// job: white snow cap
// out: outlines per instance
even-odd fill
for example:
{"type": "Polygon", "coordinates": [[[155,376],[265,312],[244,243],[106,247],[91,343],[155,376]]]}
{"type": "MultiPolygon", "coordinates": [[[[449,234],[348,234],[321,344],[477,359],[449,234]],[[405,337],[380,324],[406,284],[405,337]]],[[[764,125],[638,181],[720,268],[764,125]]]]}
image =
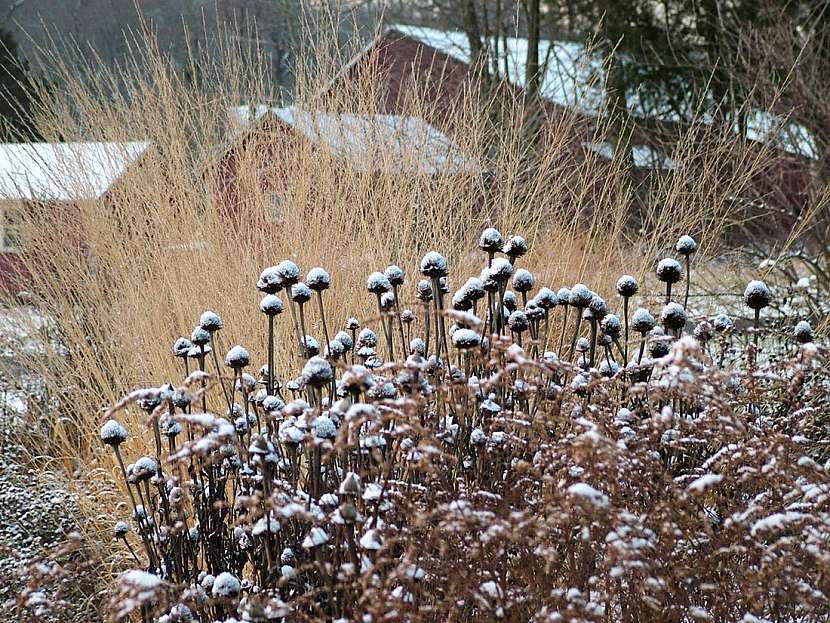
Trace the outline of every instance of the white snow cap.
{"type": "Polygon", "coordinates": [[[212,588],[212,594],[214,597],[225,598],[232,598],[239,595],[241,588],[240,581],[232,574],[228,572],[221,572],[214,580],[212,588]]]}
{"type": "Polygon", "coordinates": [[[0,200],[23,200],[66,201],[98,199],[103,196],[124,173],[130,165],[139,159],[149,146],[149,142],[94,143],[34,143],[0,144],[0,200]]]}
{"type": "Polygon", "coordinates": [[[608,496],[586,483],[577,483],[568,487],[568,493],[572,496],[578,497],[586,501],[592,505],[600,508],[608,506],[609,502],[608,496]]]}

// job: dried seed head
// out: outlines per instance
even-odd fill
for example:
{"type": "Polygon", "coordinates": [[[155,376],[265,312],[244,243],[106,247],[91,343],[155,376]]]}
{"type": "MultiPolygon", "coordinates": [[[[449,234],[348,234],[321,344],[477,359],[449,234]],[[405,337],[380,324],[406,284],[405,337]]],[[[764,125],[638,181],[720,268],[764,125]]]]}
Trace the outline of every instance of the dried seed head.
{"type": "Polygon", "coordinates": [[[256,284],[257,289],[268,294],[274,294],[282,289],[281,281],[278,270],[278,267],[272,266],[263,270],[256,284]]]}
{"type": "Polygon", "coordinates": [[[590,341],[585,337],[580,337],[577,341],[575,347],[575,351],[582,353],[588,352],[590,349],[590,341]]]}
{"type": "Polygon", "coordinates": [[[289,260],[284,260],[278,264],[275,268],[276,273],[281,287],[287,288],[298,282],[300,278],[300,271],[297,265],[293,262],[289,260]]]}
{"type": "Polygon", "coordinates": [[[619,339],[622,331],[622,326],[619,317],[614,314],[608,314],[602,319],[601,326],[602,332],[613,340],[619,339]]]}
{"type": "Polygon", "coordinates": [[[484,268],[482,271],[479,279],[485,292],[495,293],[499,290],[499,286],[498,282],[494,279],[491,273],[489,268],[484,268]]]}
{"type": "Polygon", "coordinates": [[[324,359],[318,356],[312,356],[306,363],[302,372],[302,378],[306,384],[316,388],[321,388],[331,382],[334,377],[334,373],[330,363],[324,359]]]}
{"type": "Polygon", "coordinates": [[[448,267],[447,260],[440,254],[434,251],[431,251],[425,254],[420,263],[420,272],[425,276],[431,278],[438,278],[446,276],[448,273],[448,267]]]}
{"type": "Polygon", "coordinates": [[[656,327],[649,332],[650,336],[650,340],[648,344],[649,356],[655,359],[666,356],[669,352],[670,348],[668,339],[666,339],[664,331],[660,327],[656,327]]]}
{"type": "Polygon", "coordinates": [[[694,253],[697,249],[697,243],[691,236],[687,235],[681,235],[676,244],[676,251],[685,256],[688,256],[694,253]]]}
{"type": "Polygon", "coordinates": [[[315,437],[322,439],[334,439],[337,434],[337,429],[333,421],[327,415],[321,415],[316,418],[312,424],[312,429],[315,437]]]}
{"type": "Polygon", "coordinates": [[[278,297],[272,294],[267,294],[260,300],[260,310],[267,316],[273,317],[282,313],[284,309],[282,302],[278,297]]]}
{"type": "Polygon", "coordinates": [[[380,305],[381,311],[387,312],[394,309],[396,299],[392,291],[388,291],[383,293],[380,298],[380,305]]]}
{"type": "Polygon", "coordinates": [[[646,334],[654,328],[657,323],[651,313],[646,308],[638,308],[631,317],[631,326],[633,330],[642,334],[646,334]]]}
{"type": "Polygon", "coordinates": [[[710,323],[705,320],[701,320],[695,327],[693,333],[694,337],[701,343],[705,343],[712,339],[713,335],[713,329],[710,323]]]}
{"type": "Polygon", "coordinates": [[[299,347],[303,349],[307,359],[320,353],[320,345],[317,339],[309,335],[305,335],[298,344],[299,347]]]}
{"type": "Polygon", "coordinates": [[[113,530],[113,534],[116,539],[125,537],[129,533],[130,529],[129,525],[126,521],[120,520],[115,523],[113,530]]]}
{"type": "Polygon", "coordinates": [[[350,331],[355,331],[360,328],[360,322],[356,318],[352,317],[346,321],[344,328],[350,331]]]}
{"type": "Polygon", "coordinates": [[[769,306],[771,299],[771,295],[770,291],[764,282],[757,280],[749,281],[744,293],[744,302],[747,307],[754,310],[759,310],[769,306]]]}
{"type": "Polygon", "coordinates": [[[512,312],[516,310],[518,306],[518,304],[515,293],[511,291],[505,291],[503,298],[503,302],[504,306],[508,311],[512,312]]]}
{"type": "Polygon", "coordinates": [[[216,332],[222,328],[224,324],[220,316],[214,312],[209,310],[202,313],[199,323],[199,326],[210,333],[216,332]]]}
{"type": "Polygon", "coordinates": [[[194,345],[199,346],[205,345],[209,343],[211,338],[209,332],[200,326],[193,329],[191,336],[191,341],[194,345]]]}
{"type": "Polygon", "coordinates": [[[414,338],[410,343],[410,349],[411,353],[419,355],[422,357],[426,355],[426,346],[424,340],[420,338],[414,338]]]}
{"type": "Polygon", "coordinates": [[[235,576],[228,572],[221,572],[214,580],[211,593],[213,597],[221,599],[232,599],[238,597],[241,590],[241,586],[239,581],[235,576]]]}
{"type": "Polygon", "coordinates": [[[665,305],[661,313],[661,323],[666,329],[675,330],[679,330],[685,327],[687,318],[685,310],[682,305],[674,302],[671,302],[665,305]]]}
{"type": "Polygon", "coordinates": [[[568,301],[570,305],[580,309],[587,308],[590,304],[593,297],[593,294],[589,288],[583,284],[577,283],[570,289],[568,301]]]}
{"type": "Polygon", "coordinates": [[[110,419],[104,424],[100,430],[100,437],[104,444],[115,447],[119,446],[122,443],[128,438],[128,432],[126,428],[114,419],[110,419]]]}
{"type": "Polygon", "coordinates": [[[520,268],[514,272],[512,280],[512,288],[518,292],[528,292],[533,289],[535,282],[533,275],[527,269],[520,268]]]}
{"type": "Polygon", "coordinates": [[[331,277],[327,271],[320,267],[315,267],[309,271],[306,277],[305,282],[310,289],[320,292],[329,289],[331,282],[331,277]]]}
{"type": "Polygon", "coordinates": [[[291,300],[301,305],[309,301],[312,296],[312,291],[304,282],[298,282],[291,286],[291,300]]]}
{"type": "Polygon", "coordinates": [[[227,353],[225,357],[225,365],[235,370],[239,370],[249,365],[250,361],[250,356],[247,350],[240,345],[234,345],[227,353]]]}
{"type": "Polygon", "coordinates": [[[391,290],[392,286],[387,277],[382,273],[376,271],[370,274],[367,280],[367,290],[371,293],[379,295],[391,290]]]}
{"type": "Polygon", "coordinates": [[[405,274],[403,269],[396,265],[390,265],[385,269],[384,273],[390,284],[394,287],[401,286],[404,282],[405,278],[405,274]]]}
{"type": "Polygon", "coordinates": [[[489,277],[499,284],[504,284],[509,280],[513,272],[513,266],[507,259],[498,257],[500,258],[494,258],[490,267],[488,270],[489,277]]]}
{"type": "Polygon", "coordinates": [[[608,310],[607,305],[604,299],[599,296],[594,294],[589,304],[589,308],[593,315],[595,319],[600,320],[606,315],[608,310]]]}
{"type": "Polygon", "coordinates": [[[813,330],[809,322],[802,320],[796,324],[793,330],[793,336],[798,343],[804,344],[813,342],[814,338],[813,330]]]}
{"type": "Polygon", "coordinates": [[[273,414],[281,410],[285,405],[284,401],[277,396],[270,395],[266,396],[262,403],[262,407],[264,411],[270,414],[273,414]]]}
{"type": "Polygon", "coordinates": [[[346,351],[351,350],[354,345],[353,340],[351,336],[348,332],[340,330],[334,337],[334,339],[340,342],[346,351]]]}
{"type": "Polygon", "coordinates": [[[539,321],[545,318],[545,314],[544,310],[540,307],[535,299],[530,299],[525,306],[524,312],[528,319],[532,321],[539,321]]]}
{"type": "Polygon", "coordinates": [[[521,333],[525,331],[529,328],[529,322],[526,315],[523,311],[517,310],[510,313],[507,323],[512,332],[521,333]]]}
{"type": "Polygon", "coordinates": [[[157,473],[158,466],[155,460],[147,456],[143,456],[136,461],[133,465],[132,476],[136,482],[141,482],[150,478],[157,473]]]}
{"type": "Polygon", "coordinates": [[[560,305],[566,306],[570,305],[570,301],[571,291],[568,287],[563,287],[558,290],[557,294],[557,298],[560,305]]]}
{"type": "Polygon", "coordinates": [[[432,301],[433,297],[433,293],[432,286],[429,280],[424,279],[420,280],[416,286],[416,298],[423,302],[428,302],[432,301]]]}
{"type": "Polygon", "coordinates": [[[511,237],[503,246],[502,252],[507,255],[512,259],[518,258],[524,256],[528,250],[528,245],[526,241],[523,237],[517,235],[511,237]]]}
{"type": "Polygon", "coordinates": [[[413,311],[409,309],[405,309],[401,311],[400,315],[402,323],[409,324],[415,320],[415,315],[413,311]]]}
{"type": "Polygon", "coordinates": [[[550,288],[542,287],[537,293],[535,297],[534,297],[537,304],[541,309],[546,310],[552,309],[559,304],[559,300],[557,294],[553,292],[550,288]]]}
{"type": "Polygon", "coordinates": [[[452,309],[460,311],[466,311],[472,309],[473,303],[469,297],[467,292],[463,287],[455,292],[451,300],[452,309]]]}
{"type": "Polygon", "coordinates": [[[174,356],[182,358],[186,358],[190,349],[193,345],[191,341],[184,337],[179,337],[175,342],[172,349],[174,356]]]}
{"type": "Polygon", "coordinates": [[[212,350],[209,345],[204,345],[200,347],[195,344],[188,353],[188,357],[193,359],[197,359],[201,357],[202,353],[209,354],[212,350]]]}
{"type": "Polygon", "coordinates": [[[682,268],[679,262],[672,258],[664,258],[657,263],[656,274],[659,280],[665,283],[673,284],[680,281],[682,273],[682,268]]]}
{"type": "Polygon", "coordinates": [[[489,253],[499,252],[503,244],[502,235],[494,228],[490,227],[485,229],[480,236],[478,244],[481,249],[489,253]]]}
{"type": "Polygon", "coordinates": [[[373,348],[377,346],[378,341],[378,337],[376,333],[372,330],[367,327],[367,328],[362,329],[357,338],[357,346],[360,348],[364,347],[368,347],[373,348]]]}
{"type": "Polygon", "coordinates": [[[468,298],[473,301],[481,300],[486,294],[482,280],[476,277],[470,277],[464,284],[463,288],[467,293],[468,298]]]}
{"type": "Polygon", "coordinates": [[[633,276],[627,275],[623,275],[618,280],[616,284],[616,289],[619,295],[626,298],[629,298],[635,295],[638,291],[638,282],[633,276]]]}
{"type": "Polygon", "coordinates": [[[726,314],[721,313],[716,316],[713,321],[713,326],[717,332],[723,334],[728,332],[732,330],[734,326],[732,319],[726,314]]]}
{"type": "Polygon", "coordinates": [[[475,348],[479,346],[481,342],[480,335],[471,329],[457,329],[452,335],[453,344],[460,350],[465,350],[475,348]]]}

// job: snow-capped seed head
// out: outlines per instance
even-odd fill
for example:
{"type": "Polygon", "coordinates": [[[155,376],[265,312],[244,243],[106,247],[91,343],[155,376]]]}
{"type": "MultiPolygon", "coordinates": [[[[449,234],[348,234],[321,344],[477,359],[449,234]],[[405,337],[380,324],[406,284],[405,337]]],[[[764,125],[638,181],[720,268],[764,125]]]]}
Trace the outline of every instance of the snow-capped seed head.
{"type": "Polygon", "coordinates": [[[455,292],[451,300],[452,309],[460,311],[466,311],[472,309],[473,303],[469,297],[467,292],[463,287],[455,292]]]}
{"type": "Polygon", "coordinates": [[[512,312],[508,318],[507,323],[512,332],[521,333],[525,331],[529,328],[529,322],[526,315],[523,311],[518,310],[512,312]]]}
{"type": "Polygon", "coordinates": [[[180,423],[176,421],[171,417],[164,418],[161,418],[159,422],[159,428],[161,433],[167,437],[173,439],[181,433],[182,427],[180,423]]]}
{"type": "Polygon", "coordinates": [[[342,343],[342,342],[336,339],[334,339],[329,342],[326,349],[326,356],[333,359],[337,359],[346,353],[346,349],[342,343]]]}
{"type": "Polygon", "coordinates": [[[582,353],[588,352],[590,349],[590,341],[585,337],[580,337],[577,341],[575,347],[575,351],[582,353]]]}
{"type": "Polygon", "coordinates": [[[188,352],[193,345],[191,341],[184,337],[179,337],[175,342],[172,349],[173,353],[176,357],[184,358],[188,356],[188,352]]]}
{"type": "Polygon", "coordinates": [[[291,286],[290,294],[292,301],[301,305],[309,301],[312,296],[312,291],[304,282],[298,282],[291,286]]]}
{"type": "Polygon", "coordinates": [[[571,291],[568,287],[563,287],[558,290],[557,294],[557,298],[560,305],[566,306],[570,305],[570,301],[571,291]]]}
{"type": "Polygon", "coordinates": [[[498,282],[494,279],[491,273],[489,268],[485,267],[482,271],[479,279],[485,292],[495,293],[499,290],[499,286],[498,282]]]}
{"type": "Polygon", "coordinates": [[[489,276],[496,282],[500,284],[506,283],[512,275],[513,271],[513,266],[507,259],[499,257],[500,258],[494,258],[490,267],[488,270],[489,276]]]}
{"type": "Polygon", "coordinates": [[[337,434],[337,429],[333,421],[327,415],[321,415],[316,418],[312,424],[312,429],[316,437],[322,439],[334,439],[337,434]]]}
{"type": "Polygon", "coordinates": [[[129,533],[130,529],[129,525],[126,521],[120,520],[115,523],[113,530],[113,534],[115,538],[123,538],[129,533]]]}
{"type": "Polygon", "coordinates": [[[381,310],[387,312],[393,310],[396,300],[393,291],[389,291],[383,293],[380,298],[380,304],[381,310]]]}
{"type": "Polygon", "coordinates": [[[726,333],[731,330],[734,326],[732,319],[726,314],[721,313],[716,316],[713,321],[713,325],[716,331],[721,334],[726,333]]]}
{"type": "Polygon", "coordinates": [[[232,599],[239,596],[241,589],[241,584],[237,577],[228,572],[221,572],[214,580],[211,593],[213,597],[223,599],[232,599]]]}
{"type": "Polygon", "coordinates": [[[617,339],[620,337],[622,330],[621,322],[618,316],[614,314],[608,314],[602,319],[601,324],[602,332],[613,340],[617,339]]]}
{"type": "Polygon", "coordinates": [[[646,308],[638,308],[631,317],[631,327],[633,330],[642,334],[646,334],[654,328],[657,323],[651,313],[646,308]]]}
{"type": "Polygon", "coordinates": [[[284,308],[281,300],[276,296],[272,294],[267,294],[260,300],[260,310],[267,316],[273,317],[282,313],[284,308]]]}
{"type": "Polygon", "coordinates": [[[491,227],[487,228],[481,233],[478,244],[481,249],[489,253],[494,253],[499,251],[503,244],[502,235],[494,228],[491,227]]]}
{"type": "Polygon", "coordinates": [[[256,284],[257,289],[268,294],[274,294],[282,289],[281,281],[279,275],[276,265],[263,270],[256,284]]]}
{"type": "Polygon", "coordinates": [[[682,305],[674,302],[671,302],[665,305],[661,313],[661,323],[666,329],[677,330],[681,329],[685,326],[687,318],[685,310],[682,305]]]}
{"type": "Polygon", "coordinates": [[[676,251],[685,256],[688,256],[694,253],[697,249],[697,243],[690,235],[681,235],[676,244],[676,251]]]}
{"type": "Polygon", "coordinates": [[[419,355],[423,357],[426,353],[426,346],[424,340],[420,338],[413,338],[410,343],[410,349],[411,353],[419,355]]]}
{"type": "Polygon", "coordinates": [[[202,346],[208,344],[211,339],[210,333],[200,326],[193,329],[191,336],[191,341],[194,345],[198,346],[202,346]]]}
{"type": "Polygon", "coordinates": [[[503,299],[504,307],[511,312],[515,311],[518,306],[518,302],[516,296],[514,292],[508,290],[504,292],[503,299]]]}
{"type": "Polygon", "coordinates": [[[306,357],[309,358],[320,353],[320,345],[317,339],[309,335],[305,335],[299,340],[298,346],[303,349],[306,357]]]}
{"type": "Polygon", "coordinates": [[[199,323],[200,327],[211,333],[215,332],[221,329],[224,325],[223,321],[219,315],[212,311],[209,310],[202,313],[199,323]]]}
{"type": "Polygon", "coordinates": [[[111,446],[116,447],[128,439],[128,432],[126,428],[114,419],[110,419],[100,428],[100,437],[104,444],[111,446]]]}
{"type": "Polygon", "coordinates": [[[416,298],[423,302],[427,302],[432,301],[433,297],[433,293],[432,286],[429,280],[424,279],[420,280],[416,286],[416,298]]]}
{"type": "Polygon", "coordinates": [[[593,294],[589,288],[583,284],[577,283],[569,290],[569,305],[582,309],[587,308],[590,304],[593,297],[593,294]]]}
{"type": "Polygon", "coordinates": [[[234,345],[227,353],[225,357],[225,365],[235,370],[239,370],[249,365],[250,361],[250,356],[247,350],[240,345],[234,345]]]}
{"type": "Polygon", "coordinates": [[[318,356],[314,356],[307,361],[302,372],[302,377],[305,383],[313,387],[319,388],[323,387],[332,381],[334,374],[333,370],[329,362],[318,356]]]}
{"type": "Polygon", "coordinates": [[[357,347],[368,347],[373,348],[377,346],[378,341],[378,337],[376,333],[370,328],[366,327],[367,328],[362,329],[357,338],[357,347]]]}
{"type": "Polygon", "coordinates": [[[343,495],[358,495],[360,492],[360,477],[353,472],[348,472],[339,487],[339,493],[343,495]]]}
{"type": "Polygon", "coordinates": [[[367,279],[366,285],[368,292],[379,295],[391,290],[392,286],[387,277],[382,273],[376,271],[371,273],[367,279]]]}
{"type": "Polygon", "coordinates": [[[477,332],[469,329],[462,328],[456,330],[452,335],[452,339],[454,346],[460,350],[465,350],[475,348],[479,346],[481,342],[481,338],[477,332]]]}
{"type": "Polygon", "coordinates": [[[617,374],[621,367],[615,361],[604,358],[599,365],[599,371],[601,376],[606,378],[610,378],[617,374]]]}
{"type": "Polygon", "coordinates": [[[538,306],[544,310],[548,310],[558,305],[559,301],[557,294],[553,292],[550,288],[542,287],[537,293],[535,297],[534,297],[538,306]]]}
{"type": "Polygon", "coordinates": [[[600,320],[607,314],[608,309],[607,304],[604,299],[597,295],[594,295],[591,300],[588,307],[592,313],[595,319],[600,320]]]}
{"type": "Polygon", "coordinates": [[[281,287],[287,288],[299,281],[300,277],[300,271],[297,265],[293,262],[289,260],[284,260],[275,267],[275,270],[281,287]]]}
{"type": "Polygon", "coordinates": [[[744,293],[744,302],[747,307],[754,310],[759,310],[769,306],[771,299],[771,293],[769,289],[763,281],[754,280],[749,282],[744,293]]]}
{"type": "Polygon", "coordinates": [[[420,272],[425,276],[431,278],[438,278],[446,276],[448,273],[448,264],[446,259],[440,254],[434,251],[431,251],[425,254],[420,263],[420,272]]]}
{"type": "Polygon", "coordinates": [[[270,395],[266,396],[262,403],[262,407],[265,412],[270,413],[274,413],[282,409],[285,405],[284,401],[277,396],[270,395]]]}
{"type": "Polygon", "coordinates": [[[355,331],[361,327],[360,322],[355,318],[351,316],[346,322],[344,326],[346,330],[355,331]]]}
{"type": "Polygon", "coordinates": [[[341,330],[334,337],[334,339],[340,342],[343,346],[345,350],[351,350],[354,345],[353,339],[349,333],[341,330]]]}
{"type": "Polygon", "coordinates": [[[664,258],[657,263],[656,274],[658,279],[663,282],[673,284],[680,281],[682,273],[682,268],[679,262],[672,258],[664,258]]]}
{"type": "Polygon", "coordinates": [[[712,339],[713,335],[713,329],[710,323],[705,320],[701,320],[695,327],[693,333],[694,337],[701,343],[705,343],[712,339]]]}
{"type": "Polygon", "coordinates": [[[470,300],[475,301],[482,299],[486,294],[482,280],[476,277],[468,278],[463,287],[467,294],[470,300]]]}
{"type": "Polygon", "coordinates": [[[403,269],[396,265],[390,265],[385,269],[384,274],[393,287],[397,287],[402,285],[405,279],[405,274],[403,269]]]}
{"type": "Polygon", "coordinates": [[[802,344],[813,342],[814,338],[813,330],[809,322],[802,320],[796,324],[793,330],[793,336],[796,340],[798,342],[802,344]]]}
{"type": "Polygon", "coordinates": [[[626,298],[629,298],[635,295],[638,291],[638,282],[633,276],[627,275],[623,275],[618,280],[616,284],[616,289],[619,295],[626,298]]]}
{"type": "Polygon", "coordinates": [[[409,309],[405,309],[401,311],[400,315],[402,323],[409,324],[415,320],[415,315],[413,311],[409,309]]]}
{"type": "Polygon", "coordinates": [[[197,359],[201,357],[203,351],[205,355],[210,353],[212,349],[209,345],[205,345],[201,346],[194,345],[188,353],[188,357],[193,359],[197,359]]]}
{"type": "Polygon", "coordinates": [[[532,321],[538,321],[544,319],[545,315],[544,310],[540,307],[535,299],[530,299],[525,306],[524,312],[528,319],[532,321]]]}
{"type": "Polygon", "coordinates": [[[518,292],[528,292],[533,289],[535,282],[533,275],[527,269],[520,268],[515,271],[512,280],[512,288],[518,292]]]}
{"type": "Polygon", "coordinates": [[[156,474],[158,469],[158,465],[154,459],[147,456],[143,456],[136,461],[133,465],[132,475],[136,482],[141,482],[150,478],[156,474]]]}
{"type": "Polygon", "coordinates": [[[664,338],[665,334],[664,331],[659,327],[655,327],[649,334],[651,339],[648,344],[648,348],[650,357],[656,359],[666,356],[669,352],[670,348],[668,340],[664,338]]]}
{"type": "Polygon", "coordinates": [[[305,280],[306,285],[312,290],[319,292],[326,290],[331,286],[331,277],[327,271],[320,267],[313,267],[308,273],[305,280]]]}
{"type": "Polygon", "coordinates": [[[511,237],[503,246],[502,252],[513,259],[524,256],[528,250],[528,245],[526,241],[523,237],[517,235],[511,237]]]}

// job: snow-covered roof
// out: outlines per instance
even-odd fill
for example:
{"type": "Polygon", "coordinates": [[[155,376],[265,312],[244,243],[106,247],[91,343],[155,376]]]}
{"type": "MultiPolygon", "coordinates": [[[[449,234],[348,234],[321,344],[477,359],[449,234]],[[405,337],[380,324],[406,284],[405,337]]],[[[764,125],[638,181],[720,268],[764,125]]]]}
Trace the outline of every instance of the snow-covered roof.
{"type": "Polygon", "coordinates": [[[275,108],[260,105],[255,107],[242,106],[232,110],[232,122],[236,130],[247,128],[269,114],[315,143],[322,143],[336,156],[347,160],[351,166],[364,171],[384,171],[397,173],[418,172],[433,175],[476,171],[475,163],[462,153],[459,147],[444,134],[422,119],[410,116],[390,115],[363,115],[302,110],[295,107],[275,108]]]}
{"type": "Polygon", "coordinates": [[[146,142],[104,143],[34,143],[0,144],[0,200],[21,200],[66,201],[97,199],[105,194],[131,163],[137,160],[150,145],[146,142]]]}
{"type": "MultiPolygon", "coordinates": [[[[578,42],[540,40],[539,45],[539,58],[543,63],[548,60],[541,81],[540,92],[542,96],[563,106],[574,107],[587,115],[596,116],[606,109],[605,73],[602,53],[588,53],[584,44],[578,42]]],[[[817,158],[816,142],[808,129],[768,112],[755,109],[749,116],[747,135],[752,140],[776,145],[788,152],[810,158],[817,158]]],[[[466,33],[404,24],[390,24],[387,29],[417,40],[459,61],[469,64],[472,57],[466,33]]],[[[499,37],[498,41],[492,40],[490,45],[499,51],[499,70],[506,73],[505,79],[520,87],[525,87],[527,39],[520,37],[499,37]]],[[[634,91],[627,96],[628,111],[634,116],[642,118],[657,118],[668,122],[690,121],[696,112],[690,109],[682,120],[671,106],[660,104],[658,97],[642,97],[634,91]]],[[[703,120],[710,123],[711,118],[704,115],[703,120]]]]}

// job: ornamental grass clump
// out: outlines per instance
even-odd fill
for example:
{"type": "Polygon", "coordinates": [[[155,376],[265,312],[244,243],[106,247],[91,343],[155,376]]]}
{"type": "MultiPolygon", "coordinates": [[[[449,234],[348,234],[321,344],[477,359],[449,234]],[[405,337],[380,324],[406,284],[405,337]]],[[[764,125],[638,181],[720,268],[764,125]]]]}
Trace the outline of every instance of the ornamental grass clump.
{"type": "MultiPolygon", "coordinates": [[[[424,255],[419,267],[425,278],[408,289],[398,266],[371,273],[366,287],[380,314],[362,324],[351,317],[329,341],[320,300],[320,329],[329,347],[282,372],[289,396],[275,380],[272,351],[293,350],[291,342],[271,341],[282,307],[272,286],[259,305],[269,320],[263,341],[268,361],[258,379],[247,372],[256,357],[240,344],[229,349],[222,366],[203,362],[174,384],[134,391],[108,410],[99,437],[115,453],[131,511],[118,519],[113,534],[135,567],[121,575],[112,605],[114,613],[147,621],[390,620],[604,620],[613,611],[623,620],[760,620],[821,621],[828,617],[830,463],[811,414],[824,408],[828,352],[807,323],[795,323],[775,359],[715,359],[708,345],[715,337],[746,333],[725,316],[698,319],[691,335],[687,308],[671,300],[661,308],[659,327],[644,296],[629,321],[627,307],[641,292],[636,280],[625,275],[617,283],[623,319],[585,283],[555,292],[515,265],[507,244],[497,250],[492,231],[485,233],[485,279],[470,276],[445,307],[449,261],[436,251],[424,255]],[[138,409],[147,423],[146,455],[125,466],[121,456],[129,435],[119,419],[138,409]],[[548,349],[548,333],[574,331],[571,346],[548,349]],[[628,328],[639,343],[636,361],[628,361],[628,328]],[[406,299],[424,306],[424,315],[399,310],[406,299]],[[576,318],[551,313],[560,306],[576,308],[576,318]],[[784,573],[792,591],[770,589],[784,573]],[[380,329],[386,339],[383,353],[377,350],[380,329]],[[523,304],[505,288],[510,279],[523,304]],[[490,295],[480,311],[474,303],[490,295]]],[[[752,282],[745,303],[754,310],[769,305],[774,294],[752,282]]],[[[195,342],[206,346],[218,325],[203,318],[195,342]]],[[[309,273],[309,292],[322,292],[317,269],[309,273]]],[[[130,450],[140,450],[143,432],[133,430],[130,450]]],[[[180,357],[187,344],[178,340],[172,354],[180,357]]],[[[753,343],[764,336],[756,323],[753,343]]]]}

